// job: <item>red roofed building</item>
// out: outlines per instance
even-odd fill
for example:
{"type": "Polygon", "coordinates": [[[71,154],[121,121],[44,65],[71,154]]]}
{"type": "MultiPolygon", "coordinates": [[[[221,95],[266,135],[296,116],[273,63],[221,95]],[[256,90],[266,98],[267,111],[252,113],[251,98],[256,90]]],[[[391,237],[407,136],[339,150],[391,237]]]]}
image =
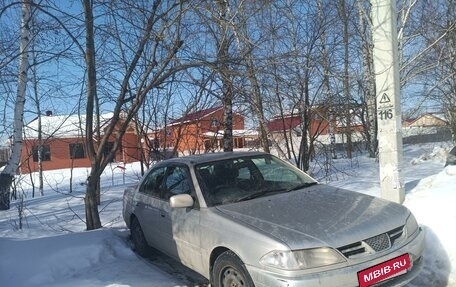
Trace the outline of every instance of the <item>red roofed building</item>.
{"type": "MultiPolygon", "coordinates": [[[[90,160],[85,149],[85,115],[62,115],[56,116],[49,113],[41,118],[42,152],[42,169],[47,170],[64,169],[62,168],[91,167],[90,160]]],[[[21,156],[20,173],[28,173],[38,171],[38,148],[39,144],[38,135],[38,120],[36,119],[24,127],[24,135],[23,146],[21,156]]],[[[141,147],[138,147],[138,136],[133,123],[127,129],[122,139],[121,147],[118,150],[114,161],[123,162],[131,162],[138,161],[141,156],[141,147]]],[[[112,118],[112,113],[108,113],[100,115],[102,130],[112,118]]],[[[115,132],[106,147],[106,152],[112,147],[115,139],[116,134],[115,132]]]]}
{"type": "MultiPolygon", "coordinates": [[[[289,113],[273,117],[271,121],[268,122],[267,126],[271,136],[277,143],[282,144],[285,142],[285,136],[287,137],[287,141],[295,144],[299,144],[302,133],[303,126],[301,115],[297,112],[295,113],[289,113]]],[[[310,116],[310,123],[307,131],[309,139],[317,140],[322,143],[330,144],[329,131],[330,126],[328,113],[324,106],[312,108],[310,116]]],[[[334,117],[333,124],[336,143],[344,143],[345,139],[344,132],[346,128],[345,125],[344,120],[339,117],[334,117]]],[[[363,126],[361,121],[357,115],[352,114],[351,128],[353,140],[358,141],[362,140],[361,132],[363,131],[363,126]]]]}
{"type": "MultiPolygon", "coordinates": [[[[269,131],[271,135],[276,140],[283,140],[285,134],[292,140],[296,137],[301,137],[303,125],[301,115],[297,114],[286,114],[282,116],[277,116],[273,117],[271,121],[268,122],[267,126],[269,131]]],[[[325,117],[321,115],[321,111],[314,110],[311,115],[310,128],[308,129],[309,137],[315,137],[328,134],[329,122],[325,117]]]]}
{"type": "Polygon", "coordinates": [[[278,133],[276,132],[283,133],[284,130],[285,131],[289,132],[291,130],[300,130],[301,121],[301,117],[298,115],[284,115],[283,117],[279,116],[274,117],[272,120],[267,123],[267,126],[270,133],[278,133]]]}
{"type": "MultiPolygon", "coordinates": [[[[176,148],[176,151],[181,154],[192,154],[223,149],[223,107],[219,106],[190,113],[180,118],[174,120],[161,130],[152,136],[158,147],[172,149],[176,148]]],[[[244,129],[244,117],[237,113],[233,113],[233,148],[243,148],[250,136],[255,136],[255,134],[250,133],[244,129]]]]}
{"type": "Polygon", "coordinates": [[[408,124],[409,127],[443,127],[448,126],[448,122],[444,114],[442,113],[426,113],[413,120],[411,120],[408,124]]]}

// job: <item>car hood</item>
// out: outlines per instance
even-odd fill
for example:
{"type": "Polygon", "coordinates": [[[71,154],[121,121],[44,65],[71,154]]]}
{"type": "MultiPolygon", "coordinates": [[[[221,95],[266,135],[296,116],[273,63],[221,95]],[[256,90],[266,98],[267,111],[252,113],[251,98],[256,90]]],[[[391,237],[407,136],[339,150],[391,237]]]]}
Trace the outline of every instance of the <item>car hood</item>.
{"type": "Polygon", "coordinates": [[[221,212],[234,220],[251,226],[282,241],[292,249],[298,249],[324,246],[339,247],[372,237],[391,230],[405,224],[409,211],[401,205],[374,197],[355,192],[323,185],[316,185],[308,188],[286,193],[277,194],[245,201],[216,207],[221,212]]]}

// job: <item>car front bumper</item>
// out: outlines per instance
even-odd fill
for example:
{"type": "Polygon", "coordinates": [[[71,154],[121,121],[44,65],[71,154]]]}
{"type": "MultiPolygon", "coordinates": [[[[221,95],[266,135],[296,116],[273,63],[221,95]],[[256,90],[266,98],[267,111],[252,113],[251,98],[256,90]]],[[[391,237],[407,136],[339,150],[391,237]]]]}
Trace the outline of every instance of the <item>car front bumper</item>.
{"type": "Polygon", "coordinates": [[[404,254],[409,254],[413,262],[413,267],[406,273],[390,279],[375,286],[379,286],[383,283],[387,286],[402,286],[408,283],[418,275],[423,266],[423,260],[421,256],[424,249],[424,231],[420,229],[418,234],[404,246],[374,260],[358,264],[336,269],[321,272],[311,273],[303,275],[293,276],[292,277],[266,271],[263,269],[251,266],[246,266],[254,282],[256,287],[305,287],[309,286],[316,287],[352,287],[359,286],[357,274],[358,272],[394,258],[404,254]]]}

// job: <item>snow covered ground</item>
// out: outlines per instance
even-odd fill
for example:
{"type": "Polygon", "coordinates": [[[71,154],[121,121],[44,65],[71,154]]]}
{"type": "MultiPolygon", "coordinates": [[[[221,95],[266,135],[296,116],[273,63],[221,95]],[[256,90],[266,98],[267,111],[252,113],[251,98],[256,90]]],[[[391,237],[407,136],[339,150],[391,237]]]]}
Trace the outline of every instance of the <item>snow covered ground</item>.
{"type": "MultiPolygon", "coordinates": [[[[121,217],[123,187],[139,180],[138,164],[126,165],[125,173],[115,165],[107,169],[103,177],[100,213],[104,229],[85,232],[83,196],[85,179],[89,171],[83,168],[73,171],[73,192],[68,194],[70,173],[66,170],[45,172],[45,196],[31,198],[30,176],[21,178],[18,185],[27,197],[22,203],[14,202],[10,211],[0,211],[0,285],[7,287],[36,286],[111,286],[141,286],[168,287],[205,285],[205,280],[164,256],[156,254],[147,260],[140,258],[131,251],[128,239],[129,233],[121,217]],[[23,207],[23,219],[19,220],[19,207],[23,207]]],[[[449,144],[405,145],[403,169],[407,194],[405,204],[415,215],[426,232],[425,266],[422,273],[409,286],[456,287],[456,224],[456,166],[443,168],[449,144]]],[[[312,171],[321,182],[327,182],[332,185],[351,189],[380,197],[380,189],[378,177],[378,163],[364,155],[360,155],[351,160],[340,159],[333,162],[324,170],[318,161],[312,171]]]]}

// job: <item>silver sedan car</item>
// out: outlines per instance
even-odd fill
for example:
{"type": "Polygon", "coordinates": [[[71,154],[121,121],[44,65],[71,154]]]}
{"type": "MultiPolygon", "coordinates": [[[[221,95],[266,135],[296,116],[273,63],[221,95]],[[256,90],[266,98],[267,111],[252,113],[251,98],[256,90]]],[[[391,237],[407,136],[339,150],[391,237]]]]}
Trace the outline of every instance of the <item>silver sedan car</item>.
{"type": "Polygon", "coordinates": [[[332,286],[345,287],[382,285],[389,286],[402,286],[418,275],[423,263],[424,233],[409,210],[401,205],[363,194],[319,184],[309,176],[292,165],[269,154],[258,152],[217,153],[166,160],[154,165],[137,185],[124,192],[123,217],[130,230],[135,252],[146,257],[150,246],[170,256],[209,279],[212,287],[257,286],[273,287],[278,286],[332,286]]]}

